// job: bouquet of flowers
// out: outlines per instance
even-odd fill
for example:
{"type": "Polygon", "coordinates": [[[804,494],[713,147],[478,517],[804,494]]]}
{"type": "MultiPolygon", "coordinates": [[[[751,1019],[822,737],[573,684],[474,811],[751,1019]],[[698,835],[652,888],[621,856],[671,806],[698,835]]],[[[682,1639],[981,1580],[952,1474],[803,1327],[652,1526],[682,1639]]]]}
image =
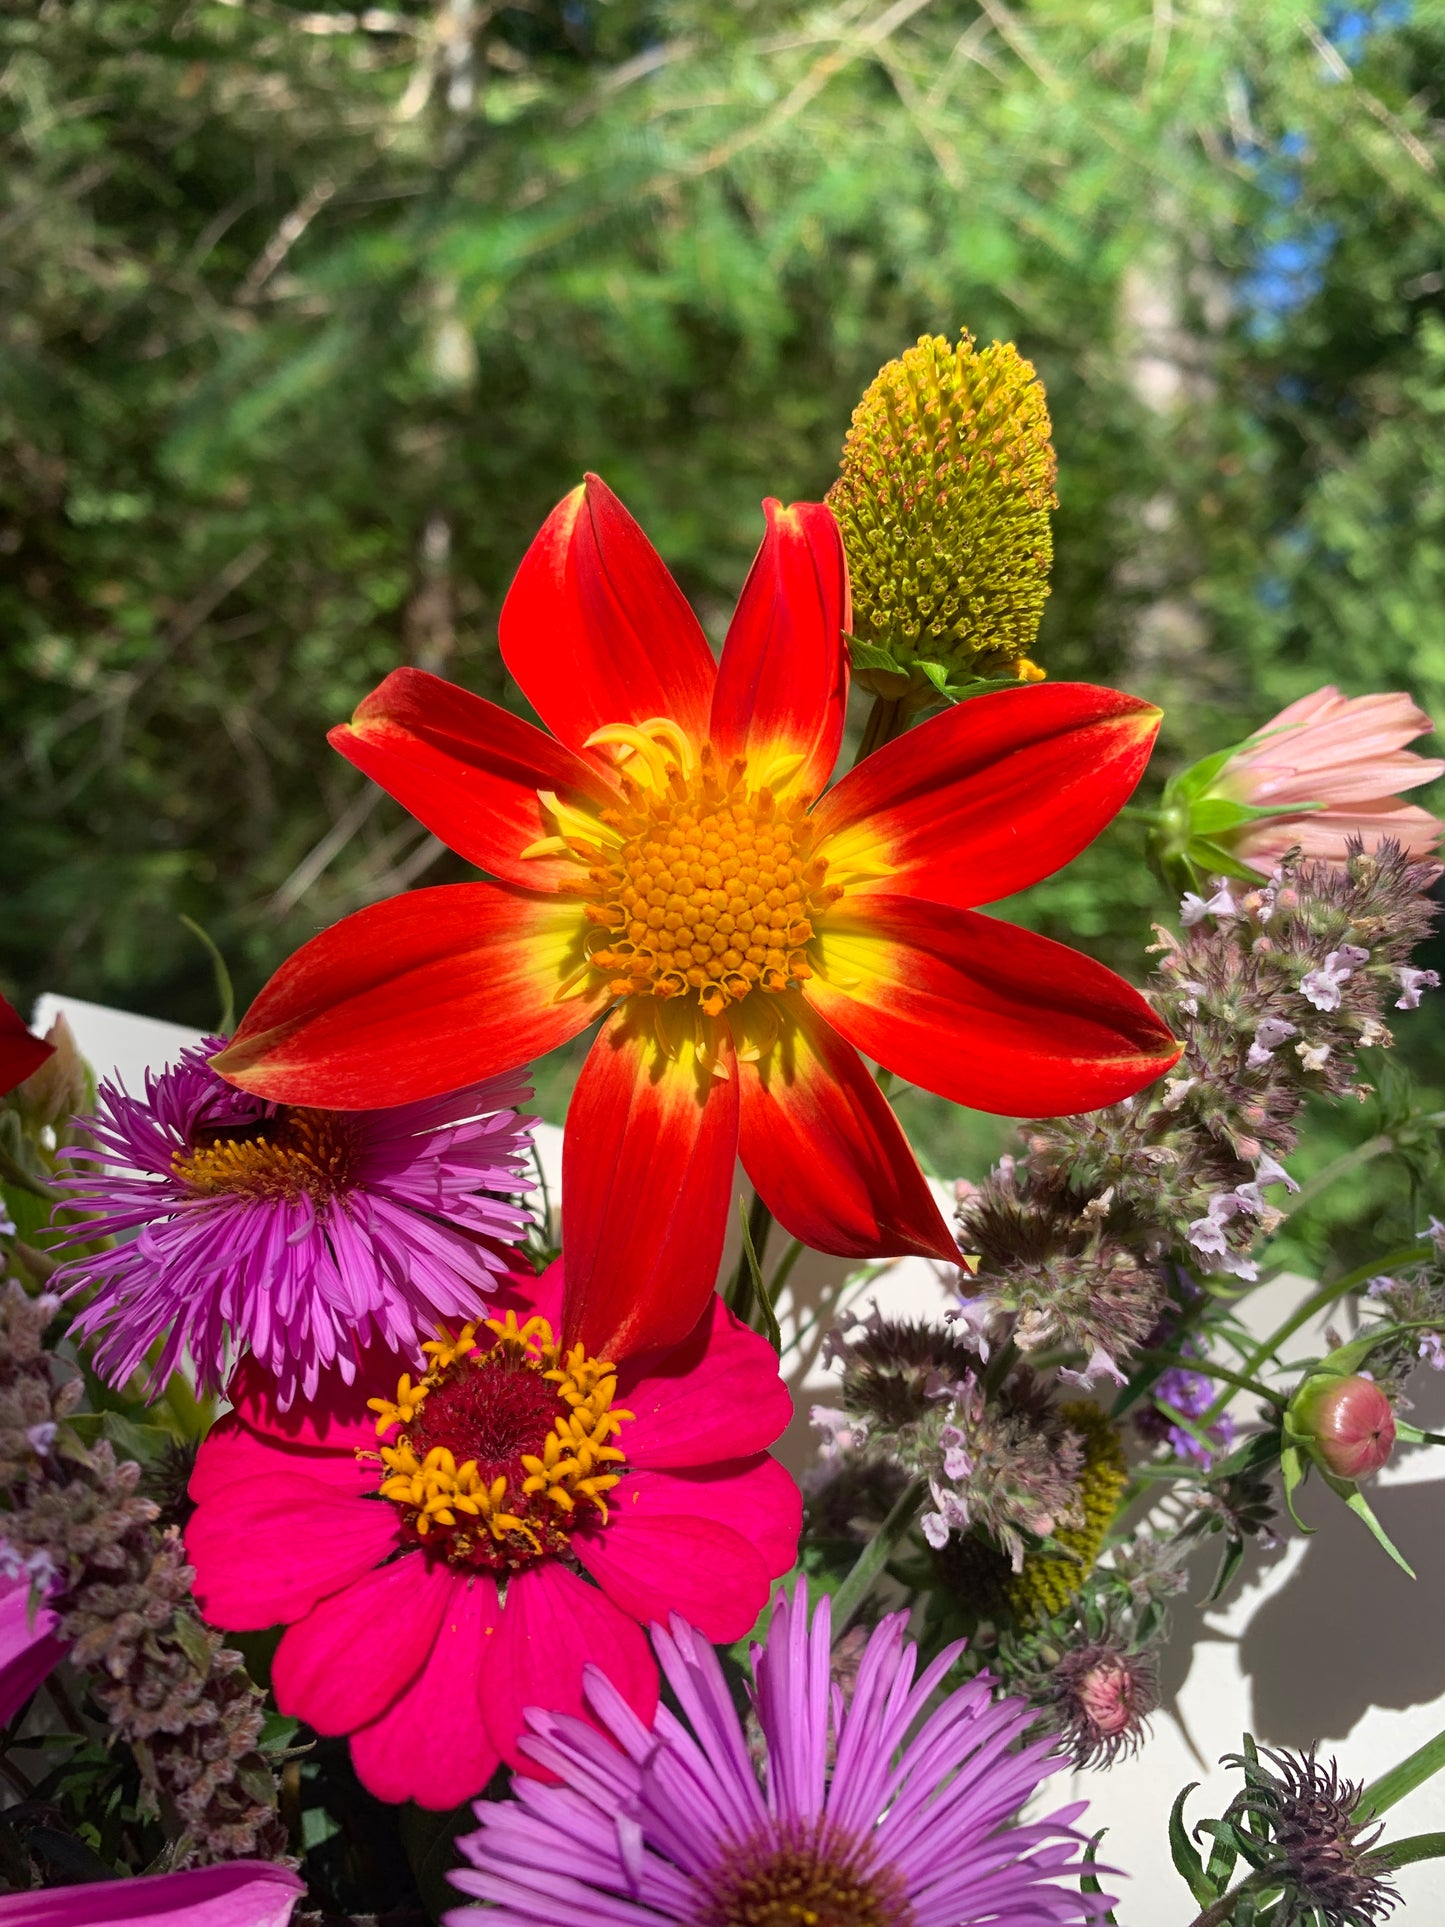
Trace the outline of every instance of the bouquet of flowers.
{"type": "MultiPolygon", "coordinates": [[[[1131,802],[1161,719],[1146,697],[1050,678],[1031,656],[1048,587],[1055,465],[1042,386],[1012,346],[926,338],[882,371],[859,405],[826,503],[774,503],[718,659],[645,533],[596,476],[556,507],[522,561],[500,619],[501,654],[541,726],[414,667],[395,669],[330,741],[482,875],[363,907],[285,960],[245,1013],[131,1089],[93,1080],[62,1020],[44,1040],[0,1006],[0,1250],[1,1922],[194,1920],[218,1927],[342,1918],[733,1927],[921,1927],[1114,1921],[1122,1881],[1080,1804],[1035,1797],[1060,1768],[1101,1770],[1145,1742],[1171,1610],[1202,1544],[1218,1544],[1217,1596],[1258,1546],[1294,1529],[1306,1479],[1342,1502],[1327,1526],[1402,1564],[1364,1489],[1401,1441],[1443,1443],[1408,1422],[1410,1374],[1445,1365],[1445,1229],[1436,1219],[1309,1292],[1284,1325],[1261,1336],[1247,1314],[1293,1214],[1370,1158],[1410,1159],[1437,1126],[1379,1055],[1437,977],[1413,959],[1430,928],[1441,823],[1400,796],[1445,770],[1405,747],[1431,724],[1407,696],[1315,692],[1136,803],[1161,891],[1140,989],[1087,955],[982,911],[1067,866],[1131,802]],[[826,1332],[831,1377],[801,1481],[772,1453],[793,1414],[785,1376],[809,1329],[788,1281],[804,1247],[872,1278],[870,1307],[826,1332]],[[904,1088],[1024,1122],[993,1170],[928,1176],[894,1108],[904,1088]],[[528,1065],[594,1029],[567,1110],[556,1209],[535,1181],[528,1065]],[[1308,1134],[1376,1083],[1390,1127],[1323,1165],[1308,1134]],[[934,1267],[938,1315],[906,1318],[889,1302],[894,1260],[934,1267]],[[1280,1346],[1324,1312],[1340,1322],[1317,1357],[1285,1364],[1280,1346]],[[718,1277],[740,1203],[742,1255],[718,1277]]],[[[1396,1868],[1445,1851],[1445,1836],[1384,1840],[1379,1816],[1445,1761],[1445,1735],[1372,1786],[1244,1738],[1239,1793],[1218,1821],[1171,1823],[1182,1923],[1371,1923],[1391,1910],[1396,1868]]]]}

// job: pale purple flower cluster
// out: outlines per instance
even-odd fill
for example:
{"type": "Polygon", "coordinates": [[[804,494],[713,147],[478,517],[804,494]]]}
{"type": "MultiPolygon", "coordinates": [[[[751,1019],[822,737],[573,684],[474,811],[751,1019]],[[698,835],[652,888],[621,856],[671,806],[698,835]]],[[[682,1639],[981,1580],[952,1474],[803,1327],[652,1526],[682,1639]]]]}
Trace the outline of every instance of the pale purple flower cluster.
{"type": "Polygon", "coordinates": [[[148,1363],[154,1384],[162,1384],[188,1350],[202,1386],[219,1388],[237,1352],[250,1349],[276,1378],[283,1408],[300,1392],[313,1397],[321,1372],[334,1368],[350,1383],[359,1351],[375,1338],[412,1357],[440,1320],[477,1317],[507,1261],[502,1249],[529,1221],[516,1196],[525,1191],[530,1120],[516,1114],[531,1092],[518,1078],[498,1079],[420,1103],[362,1112],[303,1110],[262,1101],[230,1086],[206,1062],[225,1040],[213,1037],[160,1073],[147,1073],[144,1098],[108,1081],[100,1086],[97,1116],[82,1120],[94,1142],[65,1152],[70,1208],[85,1215],[63,1237],[70,1247],[118,1237],[116,1246],[70,1258],[55,1280],[70,1293],[94,1292],[75,1322],[81,1336],[97,1339],[96,1368],[117,1386],[148,1363]]]}
{"type": "Polygon", "coordinates": [[[775,1920],[861,1921],[876,1927],[948,1927],[987,1922],[1043,1927],[1102,1922],[1112,1901],[1080,1892],[1082,1802],[1022,1825],[1018,1814],[1043,1779],[1067,1763],[1051,1741],[1021,1743],[1036,1715],[1018,1699],[992,1700],[990,1681],[981,1675],[928,1709],[962,1647],[948,1647],[915,1680],[916,1648],[904,1638],[904,1613],[885,1618],[868,1639],[849,1699],[831,1676],[829,1603],[820,1601],[810,1620],[801,1581],[791,1601],[778,1597],[766,1643],[752,1648],[752,1701],[766,1762],[761,1784],[724,1673],[711,1647],[680,1617],[652,1630],[654,1648],[683,1718],[664,1705],[646,1728],[596,1667],[588,1669],[587,1696],[600,1730],[573,1717],[530,1710],[526,1752],[562,1784],[515,1778],[513,1801],[478,1803],[479,1830],[457,1842],[471,1865],[450,1878],[491,1912],[453,1911],[447,1927],[573,1927],[580,1919],[623,1927],[775,1920]]]}

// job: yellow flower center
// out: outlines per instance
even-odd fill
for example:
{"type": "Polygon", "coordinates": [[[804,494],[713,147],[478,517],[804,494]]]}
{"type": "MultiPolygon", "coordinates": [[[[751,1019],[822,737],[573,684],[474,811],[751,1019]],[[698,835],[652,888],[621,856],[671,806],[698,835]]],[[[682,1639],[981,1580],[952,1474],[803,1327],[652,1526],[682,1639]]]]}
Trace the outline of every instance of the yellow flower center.
{"type": "Polygon", "coordinates": [[[704,1891],[697,1916],[700,1927],[911,1927],[916,1918],[901,1877],[892,1866],[878,1866],[865,1844],[851,1840],[823,1822],[783,1825],[750,1842],[729,1846],[717,1868],[698,1881],[704,1891]]]}
{"type": "Polygon", "coordinates": [[[784,757],[750,779],[742,758],[723,768],[710,743],[697,750],[674,724],[656,721],[600,729],[590,741],[616,744],[630,755],[618,777],[627,805],[590,819],[544,792],[541,798],[561,833],[532,846],[527,855],[567,851],[587,866],[587,878],[573,887],[587,899],[589,966],[607,977],[614,995],[648,994],[665,999],[694,995],[705,1014],[714,1017],[755,990],[779,993],[813,975],[807,952],[820,918],[843,891],[827,883],[827,862],[814,851],[808,797],[776,795],[799,759],[784,757]]]}
{"type": "Polygon", "coordinates": [[[519,1326],[514,1312],[425,1344],[431,1367],[417,1384],[403,1374],[394,1400],[371,1398],[381,1444],[381,1494],[400,1508],[408,1537],[457,1566],[508,1572],[565,1549],[573,1528],[587,1517],[608,1518],[605,1495],[619,1480],[626,1455],[610,1442],[633,1413],[613,1407],[617,1377],[612,1364],[589,1357],[580,1344],[563,1354],[546,1320],[535,1316],[519,1326]]]}
{"type": "Polygon", "coordinates": [[[304,1195],[320,1206],[354,1186],[359,1137],[355,1121],[334,1111],[282,1108],[276,1115],[220,1132],[204,1132],[188,1152],[176,1152],[172,1159],[172,1174],[201,1197],[232,1193],[250,1197],[297,1202],[304,1195]]]}

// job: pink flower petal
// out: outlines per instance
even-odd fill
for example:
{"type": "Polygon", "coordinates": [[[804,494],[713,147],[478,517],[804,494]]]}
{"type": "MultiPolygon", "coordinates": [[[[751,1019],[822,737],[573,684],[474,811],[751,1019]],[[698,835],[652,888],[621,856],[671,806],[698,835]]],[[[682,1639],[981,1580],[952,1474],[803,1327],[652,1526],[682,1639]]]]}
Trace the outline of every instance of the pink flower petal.
{"type": "Polygon", "coordinates": [[[539,1275],[511,1272],[504,1276],[493,1299],[493,1315],[504,1318],[507,1310],[515,1310],[520,1323],[533,1314],[545,1318],[556,1335],[559,1330],[564,1291],[563,1261],[558,1257],[539,1275]]]}
{"type": "Polygon", "coordinates": [[[255,1860],[240,1860],[177,1872],[66,1886],[6,1896],[0,1903],[0,1922],[5,1927],[285,1927],[297,1899],[305,1892],[304,1882],[286,1868],[255,1860]]]}
{"type": "Polygon", "coordinates": [[[789,1571],[795,1563],[802,1522],[802,1498],[797,1483],[782,1465],[764,1453],[752,1457],[673,1474],[649,1470],[633,1471],[608,1497],[614,1523],[667,1515],[695,1516],[715,1522],[741,1534],[763,1562],[770,1578],[789,1571]]]}
{"type": "Polygon", "coordinates": [[[708,1641],[731,1642],[748,1633],[766,1603],[772,1574],[741,1532],[711,1519],[679,1513],[654,1515],[641,1511],[615,1518],[608,1526],[576,1535],[572,1544],[577,1556],[617,1607],[640,1621],[666,1624],[671,1613],[680,1612],[708,1641]]]}
{"type": "Polygon", "coordinates": [[[374,1720],[415,1680],[428,1660],[450,1602],[464,1583],[449,1569],[416,1552],[372,1572],[321,1603],[287,1631],[276,1652],[271,1676],[278,1710],[304,1720],[322,1734],[345,1734],[374,1720]]]}
{"type": "Polygon", "coordinates": [[[315,1395],[283,1412],[277,1402],[277,1382],[252,1355],[242,1361],[226,1390],[237,1415],[255,1431],[290,1445],[335,1450],[376,1449],[375,1415],[366,1408],[368,1396],[393,1396],[401,1373],[416,1365],[378,1342],[360,1352],[355,1382],[348,1386],[338,1370],[323,1371],[315,1395]]]}
{"type": "Polygon", "coordinates": [[[441,1629],[420,1675],[378,1720],[351,1734],[351,1755],[359,1779],[377,1797],[395,1803],[411,1800],[429,1810],[448,1810],[481,1791],[498,1766],[500,1757],[487,1736],[481,1713],[487,1667],[501,1615],[496,1586],[489,1575],[477,1573],[451,1589],[441,1629]]]}
{"type": "Polygon", "coordinates": [[[194,1594],[205,1618],[228,1631],[256,1630],[293,1621],[308,1613],[317,1602],[360,1579],[396,1547],[399,1521],[395,1510],[386,1502],[344,1497],[314,1480],[292,1475],[261,1491],[231,1485],[198,1507],[184,1532],[186,1553],[197,1574],[194,1594]]]}
{"type": "Polygon", "coordinates": [[[619,1373],[617,1404],[635,1413],[618,1441],[633,1467],[685,1467],[741,1457],[766,1448],[783,1432],[792,1415],[792,1400],[779,1374],[777,1357],[766,1340],[746,1328],[714,1294],[693,1333],[678,1346],[626,1360],[619,1373]]]}
{"type": "Polygon", "coordinates": [[[249,1484],[254,1491],[262,1480],[286,1481],[296,1476],[319,1483],[344,1496],[358,1496],[377,1491],[381,1474],[379,1463],[359,1462],[353,1451],[335,1452],[287,1447],[252,1431],[232,1413],[218,1420],[199,1450],[187,1491],[198,1505],[232,1485],[249,1484]]]}
{"type": "Polygon", "coordinates": [[[585,1665],[596,1664],[643,1722],[650,1725],[658,1699],[657,1668],[641,1630],[602,1594],[551,1560],[513,1575],[487,1673],[483,1712],[488,1735],[505,1763],[530,1777],[548,1777],[517,1748],[525,1729],[522,1713],[530,1705],[591,1719],[583,1699],[582,1676],[585,1665]]]}

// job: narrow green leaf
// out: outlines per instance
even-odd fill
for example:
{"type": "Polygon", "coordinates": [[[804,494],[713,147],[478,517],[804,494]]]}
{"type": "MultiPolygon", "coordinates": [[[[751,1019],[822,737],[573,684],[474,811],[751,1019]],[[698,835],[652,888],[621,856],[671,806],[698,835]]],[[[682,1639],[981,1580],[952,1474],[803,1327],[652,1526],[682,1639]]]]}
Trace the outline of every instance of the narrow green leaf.
{"type": "Polygon", "coordinates": [[[1379,1816],[1445,1767],[1445,1729],[1365,1788],[1352,1817],[1360,1822],[1379,1816]]]}
{"type": "Polygon", "coordinates": [[[1445,1832],[1440,1831],[1412,1836],[1385,1844],[1378,1850],[1391,1866],[1395,1868],[1433,1858],[1445,1858],[1445,1832]]]}
{"type": "Polygon", "coordinates": [[[1169,1819],[1168,1834],[1173,1864],[1190,1889],[1192,1896],[1201,1907],[1206,1906],[1217,1897],[1218,1890],[1208,1881],[1203,1861],[1188,1833],[1184,1819],[1184,1808],[1189,1796],[1201,1784],[1197,1782],[1185,1786],[1174,1802],[1169,1819]]]}
{"type": "Polygon", "coordinates": [[[219,1034],[229,1037],[235,1026],[235,997],[230,973],[220,949],[205,928],[183,912],[178,919],[201,943],[209,955],[220,1007],[217,1028],[219,1034]]]}
{"type": "Polygon", "coordinates": [[[1346,1506],[1362,1520],[1380,1544],[1400,1568],[1413,1580],[1417,1575],[1403,1556],[1393,1544],[1362,1494],[1356,1488],[1345,1499],[1346,1506]]]}

